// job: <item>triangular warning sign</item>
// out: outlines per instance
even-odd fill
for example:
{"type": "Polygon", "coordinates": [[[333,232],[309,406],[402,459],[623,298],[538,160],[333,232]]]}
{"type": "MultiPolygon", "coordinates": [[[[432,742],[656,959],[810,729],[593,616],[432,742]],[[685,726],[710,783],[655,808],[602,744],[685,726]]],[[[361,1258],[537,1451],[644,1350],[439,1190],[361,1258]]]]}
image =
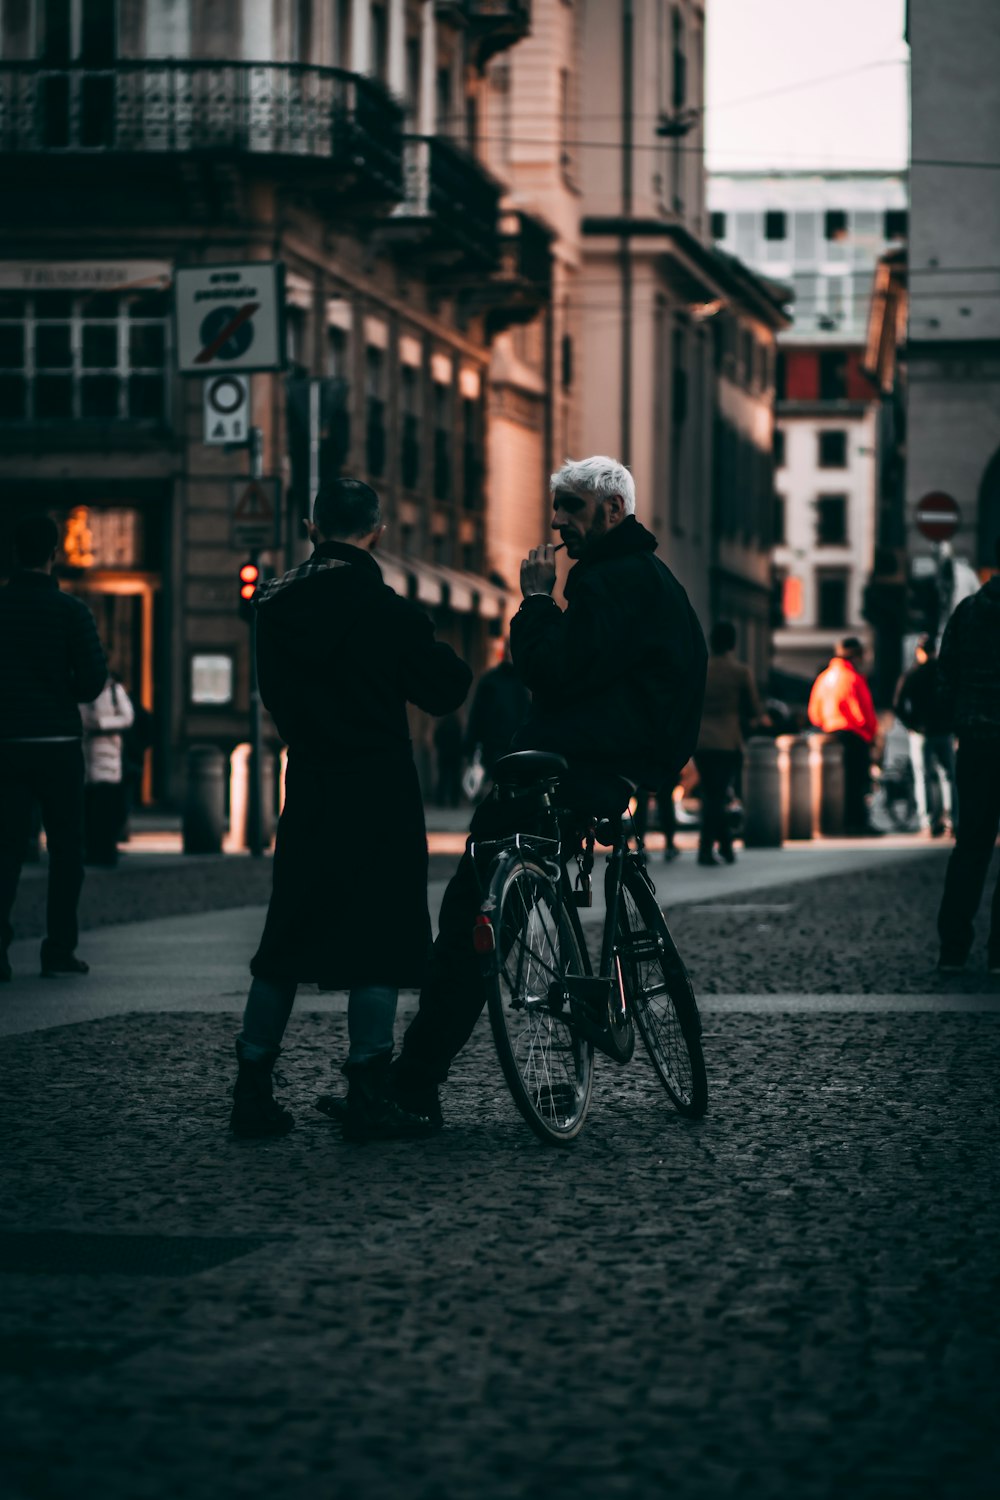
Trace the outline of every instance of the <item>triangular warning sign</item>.
{"type": "Polygon", "coordinates": [[[211,436],[216,439],[224,438],[226,434],[226,428],[224,423],[220,421],[213,430],[211,436]]]}
{"type": "Polygon", "coordinates": [[[251,480],[235,505],[233,514],[236,520],[248,520],[269,521],[273,514],[269,498],[264,488],[251,480]]]}

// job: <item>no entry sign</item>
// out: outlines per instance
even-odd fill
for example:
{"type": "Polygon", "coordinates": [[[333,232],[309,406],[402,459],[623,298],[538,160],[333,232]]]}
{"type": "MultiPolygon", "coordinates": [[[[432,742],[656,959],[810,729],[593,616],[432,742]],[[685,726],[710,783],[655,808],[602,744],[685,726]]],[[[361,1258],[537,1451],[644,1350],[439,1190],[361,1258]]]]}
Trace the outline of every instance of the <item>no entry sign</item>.
{"type": "Polygon", "coordinates": [[[956,534],[960,523],[960,509],[954,498],[945,492],[930,492],[919,501],[915,513],[916,525],[921,534],[930,541],[939,542],[948,540],[956,534]]]}
{"type": "Polygon", "coordinates": [[[175,273],[175,305],[178,369],[181,374],[248,373],[280,370],[284,367],[283,294],[283,266],[275,261],[178,268],[175,273]]]}

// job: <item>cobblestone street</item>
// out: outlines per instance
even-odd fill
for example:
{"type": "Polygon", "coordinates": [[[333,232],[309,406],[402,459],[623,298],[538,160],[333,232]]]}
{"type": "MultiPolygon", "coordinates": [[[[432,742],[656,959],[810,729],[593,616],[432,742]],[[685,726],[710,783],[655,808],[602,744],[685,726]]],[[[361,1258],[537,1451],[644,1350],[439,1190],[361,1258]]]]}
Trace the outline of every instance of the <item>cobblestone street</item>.
{"type": "Polygon", "coordinates": [[[0,1203],[0,1386],[5,1414],[5,1492],[18,1500],[230,1495],[410,1497],[674,1495],[683,1500],[735,1496],[979,1497],[996,1492],[995,1391],[1000,1362],[997,1075],[1000,1062],[1000,988],[979,965],[942,995],[929,945],[944,856],[936,851],[857,875],[789,885],[667,909],[702,991],[711,1113],[693,1127],[672,1114],[642,1053],[622,1072],[602,1058],[590,1120],[579,1142],[563,1152],[540,1147],[512,1109],[485,1022],[453,1071],[444,1134],[421,1146],[349,1147],[311,1105],[347,1049],[343,1001],[302,994],[282,1062],[298,1129],[284,1142],[236,1145],[225,1136],[236,999],[227,1013],[117,1014],[4,1038],[4,1165],[0,1203]]]}

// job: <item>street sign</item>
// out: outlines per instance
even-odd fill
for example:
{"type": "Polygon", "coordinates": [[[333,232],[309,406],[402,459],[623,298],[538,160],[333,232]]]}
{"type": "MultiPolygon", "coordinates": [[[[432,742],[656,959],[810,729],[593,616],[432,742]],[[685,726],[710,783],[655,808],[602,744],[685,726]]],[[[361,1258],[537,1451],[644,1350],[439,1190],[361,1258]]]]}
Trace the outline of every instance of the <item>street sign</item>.
{"type": "Polygon", "coordinates": [[[276,371],[284,368],[284,268],[280,262],[253,262],[247,263],[179,268],[175,271],[175,313],[178,371],[182,374],[242,373],[276,371]]]}
{"type": "Polygon", "coordinates": [[[279,545],[280,497],[280,481],[276,478],[241,478],[230,480],[231,543],[235,549],[250,552],[269,549],[279,545]]]}
{"type": "Polygon", "coordinates": [[[953,497],[946,493],[934,491],[927,494],[918,502],[915,513],[916,527],[924,537],[933,542],[943,542],[953,537],[959,528],[960,520],[960,509],[953,497]]]}
{"type": "Polygon", "coordinates": [[[243,443],[246,439],[249,425],[250,380],[248,376],[226,374],[207,378],[204,387],[204,443],[210,445],[243,443]]]}

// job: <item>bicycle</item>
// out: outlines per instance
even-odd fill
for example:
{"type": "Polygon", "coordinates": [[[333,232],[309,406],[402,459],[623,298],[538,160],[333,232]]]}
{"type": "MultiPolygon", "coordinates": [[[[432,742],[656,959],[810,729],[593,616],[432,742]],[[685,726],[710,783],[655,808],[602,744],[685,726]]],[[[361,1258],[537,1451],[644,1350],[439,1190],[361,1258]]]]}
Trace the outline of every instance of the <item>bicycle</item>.
{"type": "MultiPolygon", "coordinates": [[[[579,819],[559,807],[558,787],[568,768],[561,756],[527,750],[504,757],[494,768],[495,797],[524,799],[537,820],[539,831],[474,842],[469,848],[485,894],[473,929],[473,944],[490,984],[488,1011],[502,1070],[520,1113],[535,1134],[548,1143],[566,1144],[580,1134],[590,1105],[596,1048],[621,1066],[632,1058],[637,1030],[660,1081],[677,1112],[692,1120],[705,1114],[708,1097],[699,1012],[690,979],[670,935],[640,848],[631,848],[624,817],[579,819]],[[595,843],[609,847],[605,879],[606,911],[598,973],[593,973],[578,910],[591,904],[595,843]],[[574,888],[570,883],[568,861],[575,856],[579,869],[574,888]]],[[[618,777],[621,807],[637,790],[632,783],[618,777]]]]}

